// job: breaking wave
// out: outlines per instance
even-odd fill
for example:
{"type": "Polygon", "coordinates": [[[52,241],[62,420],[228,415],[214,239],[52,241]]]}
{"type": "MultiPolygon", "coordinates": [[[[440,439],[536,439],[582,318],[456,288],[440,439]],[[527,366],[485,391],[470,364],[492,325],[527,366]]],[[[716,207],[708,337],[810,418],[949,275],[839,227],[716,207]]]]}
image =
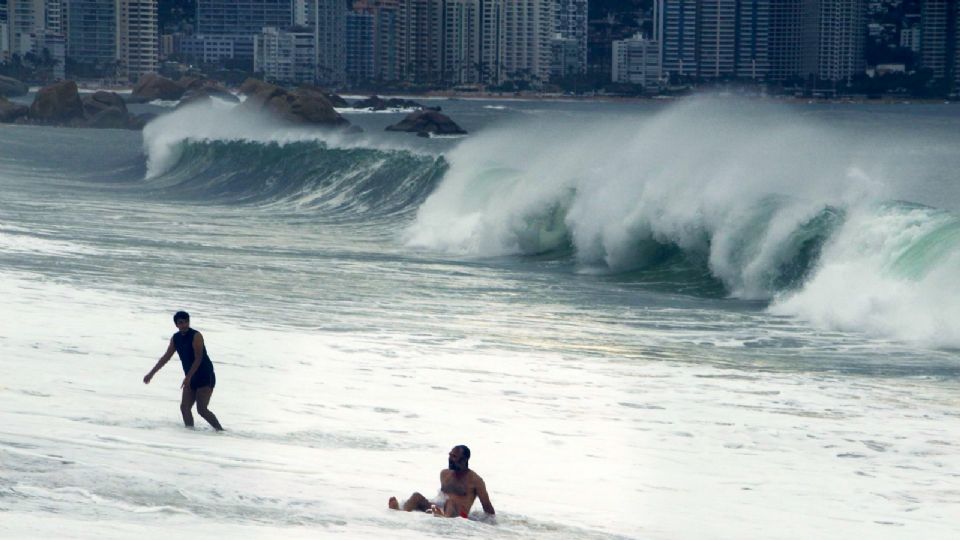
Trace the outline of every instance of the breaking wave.
{"type": "Polygon", "coordinates": [[[544,256],[570,260],[579,272],[636,276],[673,271],[677,291],[704,290],[686,282],[707,279],[729,296],[766,301],[774,313],[800,317],[826,327],[953,346],[960,345],[960,330],[949,325],[960,318],[960,287],[952,277],[960,270],[960,219],[949,211],[898,201],[875,157],[883,150],[852,142],[848,137],[783,108],[759,109],[752,105],[696,100],[642,116],[575,123],[568,119],[536,120],[489,129],[462,141],[443,157],[385,146],[382,140],[339,133],[296,130],[209,109],[163,116],[145,129],[149,185],[169,195],[234,203],[282,203],[309,210],[367,215],[399,215],[407,247],[469,257],[544,256]]]}

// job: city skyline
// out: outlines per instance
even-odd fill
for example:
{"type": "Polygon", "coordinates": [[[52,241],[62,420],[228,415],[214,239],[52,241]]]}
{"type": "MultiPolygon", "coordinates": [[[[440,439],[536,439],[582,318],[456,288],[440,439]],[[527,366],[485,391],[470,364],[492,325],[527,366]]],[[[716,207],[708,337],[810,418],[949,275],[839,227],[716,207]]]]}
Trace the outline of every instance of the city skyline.
{"type": "Polygon", "coordinates": [[[657,93],[673,87],[724,82],[786,87],[807,79],[824,88],[862,87],[864,78],[900,74],[953,93],[960,84],[960,37],[956,2],[949,0],[830,0],[653,0],[625,2],[617,10],[607,1],[593,7],[588,0],[204,0],[169,2],[151,0],[0,0],[0,57],[6,63],[28,60],[45,78],[92,77],[131,81],[174,64],[250,72],[277,82],[322,84],[333,87],[396,84],[432,88],[491,88],[540,90],[572,84],[602,86],[602,80],[657,93]]]}

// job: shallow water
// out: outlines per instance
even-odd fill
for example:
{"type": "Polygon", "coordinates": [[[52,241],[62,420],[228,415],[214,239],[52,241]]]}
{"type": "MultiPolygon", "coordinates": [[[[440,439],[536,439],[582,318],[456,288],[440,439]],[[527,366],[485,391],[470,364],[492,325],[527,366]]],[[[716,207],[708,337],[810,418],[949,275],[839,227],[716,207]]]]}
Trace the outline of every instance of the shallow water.
{"type": "Polygon", "coordinates": [[[379,131],[399,115],[351,115],[366,134],[347,138],[286,128],[218,108],[171,113],[143,133],[10,127],[0,131],[0,300],[7,316],[0,328],[0,537],[150,538],[179,533],[202,537],[305,537],[662,538],[955,537],[960,506],[960,383],[956,242],[958,113],[950,107],[910,106],[790,107],[704,100],[672,105],[450,101],[442,106],[473,133],[463,140],[424,139],[379,131]],[[176,358],[146,387],[141,382],[174,330],[170,314],[190,310],[216,366],[218,384],[211,405],[228,432],[182,429],[177,406],[180,369],[176,358]],[[387,497],[434,493],[447,450],[467,443],[498,512],[496,524],[387,511],[387,497]]]}

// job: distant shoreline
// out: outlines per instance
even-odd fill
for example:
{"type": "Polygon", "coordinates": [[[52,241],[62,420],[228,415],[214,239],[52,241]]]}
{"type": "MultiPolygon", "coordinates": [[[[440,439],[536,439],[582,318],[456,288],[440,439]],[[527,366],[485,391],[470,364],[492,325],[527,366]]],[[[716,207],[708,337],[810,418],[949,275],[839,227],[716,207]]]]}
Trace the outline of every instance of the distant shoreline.
{"type": "MultiPolygon", "coordinates": [[[[558,94],[437,91],[401,93],[388,92],[378,93],[348,91],[336,94],[347,99],[365,99],[373,95],[412,99],[481,101],[554,102],[578,102],[619,103],[624,104],[639,103],[674,102],[697,97],[793,104],[802,104],[863,105],[867,104],[888,105],[949,105],[960,104],[960,100],[940,98],[883,97],[876,99],[860,97],[815,98],[780,95],[749,95],[706,91],[680,95],[629,96],[603,95],[574,95],[558,94]]],[[[132,92],[132,86],[120,86],[100,85],[78,81],[79,92],[109,91],[124,95],[132,92]]],[[[29,89],[33,94],[41,87],[32,84],[29,89]]]]}

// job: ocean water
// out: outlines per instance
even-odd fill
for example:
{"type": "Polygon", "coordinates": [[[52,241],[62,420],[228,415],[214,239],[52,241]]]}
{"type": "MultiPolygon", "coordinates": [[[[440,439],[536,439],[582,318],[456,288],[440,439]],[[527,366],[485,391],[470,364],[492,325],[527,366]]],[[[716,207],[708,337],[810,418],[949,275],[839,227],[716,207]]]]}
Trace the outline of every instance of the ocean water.
{"type": "Polygon", "coordinates": [[[472,133],[468,137],[425,139],[381,130],[403,114],[346,113],[365,133],[351,136],[287,127],[219,105],[169,111],[139,133],[7,126],[0,133],[0,538],[440,538],[905,538],[948,539],[960,536],[960,145],[960,108],[946,105],[790,105],[702,98],[682,102],[637,104],[458,100],[432,100],[472,133]],[[216,434],[199,417],[194,431],[182,428],[178,407],[181,372],[176,357],[146,387],[141,380],[165,349],[178,309],[187,309],[204,337],[219,379],[210,405],[228,431],[216,434]],[[389,496],[434,495],[449,448],[466,443],[497,510],[496,521],[444,519],[387,510],[389,496]]]}

